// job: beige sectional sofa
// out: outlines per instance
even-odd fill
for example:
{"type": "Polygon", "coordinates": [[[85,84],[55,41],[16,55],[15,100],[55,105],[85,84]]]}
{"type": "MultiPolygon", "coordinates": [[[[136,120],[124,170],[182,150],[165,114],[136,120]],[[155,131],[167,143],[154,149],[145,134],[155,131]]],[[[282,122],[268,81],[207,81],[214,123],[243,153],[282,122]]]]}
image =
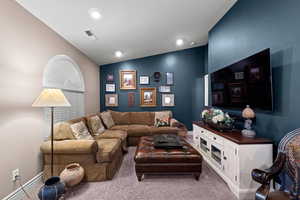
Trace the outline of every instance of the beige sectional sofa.
{"type": "MultiPolygon", "coordinates": [[[[85,170],[85,181],[100,181],[112,179],[122,163],[123,154],[127,151],[127,146],[137,145],[138,141],[141,136],[145,136],[157,134],[171,133],[186,136],[187,130],[183,124],[172,118],[169,126],[159,127],[155,126],[155,122],[156,118],[160,112],[121,112],[109,111],[107,112],[99,113],[92,115],[55,124],[54,131],[54,175],[59,175],[66,165],[76,162],[80,164],[85,170]],[[83,122],[87,128],[89,133],[92,137],[88,139],[78,139],[74,133],[73,129],[73,125],[77,124],[83,122]],[[96,121],[92,121],[96,118],[101,119],[100,122],[96,121]]],[[[45,141],[41,146],[41,150],[43,154],[44,174],[44,180],[50,177],[51,161],[51,146],[50,141],[45,141]]],[[[172,115],[170,111],[163,111],[164,115],[168,112],[170,119],[172,115]]]]}

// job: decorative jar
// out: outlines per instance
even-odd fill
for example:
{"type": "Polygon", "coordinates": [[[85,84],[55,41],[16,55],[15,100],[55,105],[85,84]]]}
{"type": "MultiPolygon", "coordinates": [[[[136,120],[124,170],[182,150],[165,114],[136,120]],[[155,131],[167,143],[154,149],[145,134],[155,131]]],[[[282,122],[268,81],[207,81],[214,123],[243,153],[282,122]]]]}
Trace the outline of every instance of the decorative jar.
{"type": "Polygon", "coordinates": [[[84,176],[84,169],[77,163],[74,163],[67,165],[63,171],[61,172],[60,176],[61,180],[65,183],[67,187],[72,187],[80,183],[82,180],[84,176]]]}

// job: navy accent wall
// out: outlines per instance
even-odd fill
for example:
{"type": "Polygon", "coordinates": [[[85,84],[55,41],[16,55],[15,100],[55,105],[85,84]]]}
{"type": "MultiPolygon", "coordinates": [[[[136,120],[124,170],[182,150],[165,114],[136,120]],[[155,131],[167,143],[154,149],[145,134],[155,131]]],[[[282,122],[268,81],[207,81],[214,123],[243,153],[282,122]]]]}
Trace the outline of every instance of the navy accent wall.
{"type": "MultiPolygon", "coordinates": [[[[296,0],[239,0],[236,4],[220,21],[209,33],[209,45],[208,49],[209,63],[208,71],[212,72],[224,67],[253,54],[267,48],[271,48],[271,61],[273,76],[274,98],[274,104],[275,110],[271,113],[257,113],[256,129],[259,136],[268,137],[278,142],[287,132],[300,127],[300,117],[299,119],[300,108],[300,14],[299,10],[300,6],[300,1],[296,0]]],[[[259,98],[259,93],[256,97],[259,98]]]]}
{"type": "Polygon", "coordinates": [[[191,129],[193,120],[199,120],[201,110],[202,110],[204,101],[203,92],[204,53],[204,46],[195,48],[184,50],[158,55],[111,64],[100,66],[100,82],[101,92],[100,96],[101,106],[101,110],[105,110],[110,109],[120,111],[144,111],[167,110],[172,110],[175,118],[187,125],[189,129],[191,129]],[[174,84],[171,88],[171,93],[175,93],[175,107],[161,107],[161,94],[158,90],[160,85],[165,85],[166,81],[165,72],[174,72],[174,84]],[[116,90],[119,95],[119,107],[113,108],[105,108],[105,93],[106,75],[109,73],[113,73],[115,77],[116,90]],[[137,90],[119,90],[119,70],[124,70],[126,69],[132,69],[137,70],[137,90]],[[157,107],[139,107],[140,102],[139,87],[157,87],[157,107]],[[139,85],[139,75],[150,75],[150,85],[139,85]],[[128,92],[135,92],[135,107],[128,107],[128,92]],[[154,72],[160,71],[162,75],[162,80],[158,83],[154,82],[152,77],[154,72]]]}

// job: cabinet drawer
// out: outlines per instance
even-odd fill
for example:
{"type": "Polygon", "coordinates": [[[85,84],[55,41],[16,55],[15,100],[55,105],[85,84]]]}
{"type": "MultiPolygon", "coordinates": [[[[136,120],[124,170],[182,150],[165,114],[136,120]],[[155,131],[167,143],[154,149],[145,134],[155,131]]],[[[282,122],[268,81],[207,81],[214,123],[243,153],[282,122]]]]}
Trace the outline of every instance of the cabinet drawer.
{"type": "Polygon", "coordinates": [[[223,138],[215,134],[212,134],[210,139],[215,142],[221,145],[225,144],[224,143],[224,142],[223,138]]]}

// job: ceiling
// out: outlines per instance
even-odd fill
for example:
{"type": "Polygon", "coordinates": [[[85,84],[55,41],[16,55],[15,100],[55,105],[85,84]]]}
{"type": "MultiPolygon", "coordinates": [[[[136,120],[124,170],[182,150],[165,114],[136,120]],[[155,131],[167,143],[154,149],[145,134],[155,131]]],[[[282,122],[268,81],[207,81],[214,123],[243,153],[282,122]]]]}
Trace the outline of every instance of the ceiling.
{"type": "Polygon", "coordinates": [[[21,5],[72,44],[79,49],[99,65],[117,62],[130,59],[144,57],[203,45],[207,44],[208,38],[208,32],[217,22],[234,4],[238,0],[87,0],[41,0],[15,0],[21,5]],[[102,16],[101,20],[92,20],[88,14],[89,8],[98,8],[102,16]],[[86,36],[84,32],[89,29],[96,35],[97,40],[92,40],[86,36]],[[125,54],[120,58],[116,58],[113,53],[118,50],[122,51],[125,54]],[[177,47],[175,40],[181,37],[184,41],[184,45],[177,47]],[[196,42],[192,46],[191,42],[196,42]]]}

